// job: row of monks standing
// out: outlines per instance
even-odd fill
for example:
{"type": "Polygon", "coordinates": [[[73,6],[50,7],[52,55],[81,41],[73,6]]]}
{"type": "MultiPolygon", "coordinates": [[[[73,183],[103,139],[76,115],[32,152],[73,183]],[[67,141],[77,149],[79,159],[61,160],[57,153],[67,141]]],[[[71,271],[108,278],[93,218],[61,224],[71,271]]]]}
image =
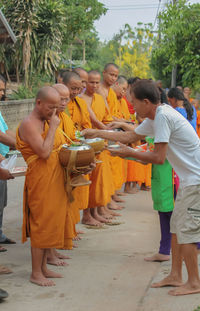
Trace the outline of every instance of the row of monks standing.
{"type": "MultiPolygon", "coordinates": [[[[69,202],[66,193],[61,193],[62,186],[60,181],[55,187],[54,179],[62,175],[62,170],[61,165],[58,165],[58,152],[61,145],[70,142],[63,133],[64,132],[70,139],[74,140],[76,130],[81,131],[88,128],[98,128],[104,130],[110,122],[124,120],[131,121],[131,114],[129,110],[125,96],[128,85],[124,77],[118,77],[118,68],[112,64],[108,64],[104,69],[102,82],[100,72],[94,71],[87,73],[82,69],[72,72],[68,71],[64,73],[61,83],[53,86],[60,95],[61,101],[66,102],[66,106],[64,111],[58,109],[58,114],[60,121],[59,127],[56,131],[53,149],[48,160],[40,159],[28,145],[23,140],[20,136],[19,129],[17,132],[17,147],[21,152],[28,165],[28,169],[25,183],[24,202],[23,243],[30,235],[32,247],[41,249],[46,248],[53,248],[72,249],[74,245],[74,241],[77,237],[76,224],[80,223],[80,211],[83,210],[83,214],[82,223],[96,227],[103,223],[110,222],[113,217],[118,216],[116,210],[122,208],[116,203],[117,193],[125,183],[132,183],[145,184],[150,187],[151,181],[151,165],[145,165],[132,161],[122,159],[118,157],[111,157],[109,151],[105,150],[97,156],[97,160],[101,161],[91,173],[85,177],[91,181],[90,186],[75,187],[73,191],[74,202],[69,202]],[[48,207],[48,213],[42,213],[42,207],[38,208],[38,213],[36,207],[39,199],[42,201],[44,212],[47,205],[48,207]],[[57,223],[56,232],[51,232],[52,222],[57,223]],[[62,207],[67,200],[67,213],[62,212],[62,207]],[[49,175],[43,173],[50,165],[52,171],[49,175]],[[28,207],[32,205],[32,212],[30,215],[28,207]],[[59,210],[55,213],[55,206],[59,206],[59,210]],[[83,93],[83,85],[86,87],[83,93]],[[66,214],[66,218],[61,216],[66,214]],[[55,172],[53,168],[55,165],[55,172]]],[[[45,132],[41,135],[45,138],[49,130],[49,125],[47,121],[45,125],[45,132]]]]}
{"type": "MultiPolygon", "coordinates": [[[[68,230],[69,238],[65,241],[64,249],[71,249],[73,246],[73,240],[77,238],[76,224],[80,222],[80,210],[83,210],[83,216],[82,223],[88,225],[97,226],[101,223],[109,221],[113,216],[117,216],[115,209],[118,209],[115,199],[119,190],[127,183],[137,183],[140,185],[145,184],[148,188],[151,184],[151,165],[143,165],[135,161],[125,160],[118,157],[111,157],[109,151],[105,150],[98,155],[96,159],[102,162],[97,164],[95,169],[86,178],[90,179],[92,185],[88,186],[76,187],[73,191],[74,202],[69,203],[69,211],[72,222],[68,227],[73,229],[72,231],[68,230]]],[[[70,99],[64,112],[59,114],[61,120],[60,127],[70,138],[74,140],[76,130],[81,131],[88,128],[97,128],[106,129],[108,124],[114,120],[118,121],[122,120],[131,121],[131,115],[125,97],[125,92],[114,92],[125,83],[128,89],[127,81],[123,78],[117,77],[116,68],[111,65],[104,68],[104,70],[110,73],[116,72],[115,83],[114,79],[108,83],[109,79],[106,80],[107,76],[103,76],[103,82],[100,82],[101,78],[100,74],[95,71],[91,71],[88,75],[83,69],[79,69],[75,72],[71,73],[65,73],[62,83],[69,88],[70,95],[70,99]],[[77,95],[73,91],[78,80],[84,83],[87,74],[87,83],[86,82],[84,93],[77,95]],[[93,83],[96,82],[96,89],[93,83]]]]}

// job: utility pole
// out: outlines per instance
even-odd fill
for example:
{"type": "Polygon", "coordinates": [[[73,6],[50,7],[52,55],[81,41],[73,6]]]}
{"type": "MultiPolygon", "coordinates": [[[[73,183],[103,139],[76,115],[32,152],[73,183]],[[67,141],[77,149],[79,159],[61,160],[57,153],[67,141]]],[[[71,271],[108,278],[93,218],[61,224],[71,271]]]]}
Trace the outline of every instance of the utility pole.
{"type": "MultiPolygon", "coordinates": [[[[177,69],[177,64],[174,64],[173,68],[172,68],[171,83],[171,87],[176,87],[176,83],[177,69]]],[[[175,5],[177,1],[178,0],[172,0],[173,5],[175,5]]]]}

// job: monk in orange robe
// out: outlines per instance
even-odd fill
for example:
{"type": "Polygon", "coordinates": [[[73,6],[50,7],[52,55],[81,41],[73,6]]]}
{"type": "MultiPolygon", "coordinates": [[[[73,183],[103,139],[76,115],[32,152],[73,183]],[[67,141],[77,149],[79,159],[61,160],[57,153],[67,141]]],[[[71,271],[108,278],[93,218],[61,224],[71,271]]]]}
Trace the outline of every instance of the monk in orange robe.
{"type": "MultiPolygon", "coordinates": [[[[60,121],[59,127],[61,131],[65,137],[66,141],[66,143],[70,145],[71,144],[71,140],[74,141],[75,139],[75,133],[76,129],[73,122],[70,117],[70,116],[65,113],[65,110],[70,100],[70,95],[69,90],[65,85],[61,84],[56,84],[52,86],[54,87],[58,92],[61,98],[61,103],[59,109],[57,109],[58,114],[60,121]]],[[[71,235],[73,236],[73,239],[76,239],[77,235],[76,229],[75,225],[80,221],[80,211],[77,204],[74,204],[74,202],[70,203],[69,204],[69,208],[73,222],[73,231],[71,235]]],[[[73,245],[72,240],[68,240],[65,244],[65,249],[72,249],[73,245]]]]}
{"type": "MultiPolygon", "coordinates": [[[[107,222],[106,219],[112,219],[112,215],[118,215],[110,211],[106,206],[111,201],[111,197],[115,191],[113,182],[113,178],[111,169],[110,162],[107,151],[105,150],[95,157],[103,163],[97,164],[96,169],[92,172],[90,180],[93,182],[90,186],[89,207],[84,213],[82,222],[88,224],[96,225],[91,216],[97,220],[101,222],[107,222]]],[[[93,128],[107,129],[106,123],[113,121],[111,117],[107,108],[104,100],[102,96],[96,93],[100,84],[101,76],[99,72],[95,71],[90,71],[88,75],[88,82],[85,93],[81,97],[86,101],[89,113],[93,128]]]]}
{"type": "MultiPolygon", "coordinates": [[[[116,95],[114,91],[111,87],[116,81],[118,77],[119,73],[118,65],[117,67],[114,63],[110,63],[105,65],[103,73],[103,80],[100,85],[98,92],[104,99],[106,103],[110,113],[113,118],[117,115],[117,108],[118,104],[116,95]]],[[[119,190],[121,182],[122,175],[120,170],[117,168],[122,167],[122,162],[120,158],[119,157],[115,157],[115,158],[110,156],[110,162],[113,174],[113,178],[116,192],[118,190],[119,190]]],[[[114,209],[122,209],[122,207],[121,206],[117,206],[112,200],[110,204],[109,208],[114,209]]],[[[122,200],[118,199],[116,195],[112,197],[119,202],[122,202],[122,200]]]]}
{"type": "Polygon", "coordinates": [[[57,91],[50,87],[44,87],[37,94],[35,107],[31,114],[22,121],[17,131],[17,149],[20,150],[28,166],[25,182],[24,193],[23,216],[23,222],[22,241],[25,242],[29,236],[31,240],[32,268],[32,272],[30,281],[41,286],[51,286],[55,285],[53,281],[48,278],[62,277],[61,275],[47,269],[47,250],[54,248],[64,248],[65,240],[69,238],[68,233],[68,229],[71,225],[69,216],[67,218],[68,210],[68,201],[65,189],[64,180],[64,171],[60,164],[58,156],[58,151],[60,146],[65,143],[65,139],[58,129],[60,121],[56,114],[56,110],[60,102],[60,97],[57,91]],[[68,224],[65,223],[68,218],[68,224]]]}
{"type": "MultiPolygon", "coordinates": [[[[82,81],[79,75],[75,72],[67,72],[63,79],[63,84],[68,87],[70,94],[70,100],[67,105],[65,113],[69,115],[76,129],[76,130],[80,131],[87,128],[92,128],[91,124],[88,110],[87,109],[87,105],[83,99],[78,96],[82,89],[82,81]]],[[[84,210],[88,208],[89,196],[89,186],[82,186],[80,187],[76,187],[73,192],[74,201],[70,204],[73,210],[77,210],[77,206],[81,210],[84,210]]],[[[78,215],[77,214],[76,224],[80,221],[80,210],[78,215]]],[[[89,177],[84,176],[89,180],[89,177]]]]}

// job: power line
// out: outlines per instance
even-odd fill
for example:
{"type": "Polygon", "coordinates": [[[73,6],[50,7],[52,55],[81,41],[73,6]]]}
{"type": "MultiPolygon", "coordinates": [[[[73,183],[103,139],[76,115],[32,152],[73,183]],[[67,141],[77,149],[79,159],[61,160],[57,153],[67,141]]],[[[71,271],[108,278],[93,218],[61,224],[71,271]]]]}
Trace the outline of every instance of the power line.
{"type": "Polygon", "coordinates": [[[156,16],[154,21],[153,28],[155,27],[156,22],[159,12],[161,4],[161,0],[159,0],[157,11],[156,16]]]}

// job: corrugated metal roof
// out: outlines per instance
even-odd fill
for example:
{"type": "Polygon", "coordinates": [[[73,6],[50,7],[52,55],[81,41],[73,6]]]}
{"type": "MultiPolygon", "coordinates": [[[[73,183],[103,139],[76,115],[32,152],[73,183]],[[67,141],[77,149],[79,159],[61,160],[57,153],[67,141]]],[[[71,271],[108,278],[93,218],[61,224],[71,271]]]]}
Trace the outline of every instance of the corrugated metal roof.
{"type": "Polygon", "coordinates": [[[4,15],[0,9],[0,43],[16,43],[17,40],[16,37],[8,23],[4,15]]]}

